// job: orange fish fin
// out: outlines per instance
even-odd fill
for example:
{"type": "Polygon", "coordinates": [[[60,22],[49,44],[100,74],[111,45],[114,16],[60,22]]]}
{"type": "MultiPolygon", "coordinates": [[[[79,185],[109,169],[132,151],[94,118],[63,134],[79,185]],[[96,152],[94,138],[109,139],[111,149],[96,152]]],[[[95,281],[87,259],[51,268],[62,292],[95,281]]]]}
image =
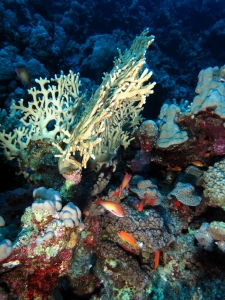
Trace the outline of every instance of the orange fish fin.
{"type": "Polygon", "coordinates": [[[129,182],[132,176],[132,175],[126,172],[126,174],[124,178],[126,185],[125,186],[127,191],[129,188],[129,182]]]}
{"type": "Polygon", "coordinates": [[[118,244],[125,250],[128,251],[134,253],[132,252],[137,252],[137,250],[131,249],[122,244],[118,244]]]}
{"type": "Polygon", "coordinates": [[[159,199],[156,197],[154,197],[152,198],[146,195],[144,195],[144,200],[145,198],[146,202],[145,204],[149,204],[151,206],[155,206],[155,202],[159,199]]]}
{"type": "Polygon", "coordinates": [[[94,204],[101,204],[102,200],[103,201],[97,194],[96,197],[97,199],[93,202],[91,203],[94,204]]]}
{"type": "Polygon", "coordinates": [[[120,194],[120,187],[117,191],[116,190],[112,196],[113,197],[118,197],[120,194]]]}
{"type": "Polygon", "coordinates": [[[138,210],[139,212],[143,210],[144,206],[145,202],[144,204],[145,200],[144,198],[143,200],[141,200],[140,204],[139,202],[138,210]]]}
{"type": "Polygon", "coordinates": [[[155,253],[155,258],[154,269],[149,273],[152,273],[158,268],[159,264],[160,255],[160,251],[158,248],[155,253]]]}

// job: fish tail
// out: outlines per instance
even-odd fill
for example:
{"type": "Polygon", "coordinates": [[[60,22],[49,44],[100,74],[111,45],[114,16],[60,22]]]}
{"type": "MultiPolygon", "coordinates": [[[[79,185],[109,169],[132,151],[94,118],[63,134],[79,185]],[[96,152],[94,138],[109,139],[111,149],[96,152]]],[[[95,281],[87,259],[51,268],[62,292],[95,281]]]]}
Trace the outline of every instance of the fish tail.
{"type": "Polygon", "coordinates": [[[151,198],[151,200],[149,204],[152,206],[155,206],[155,204],[158,199],[159,198],[154,197],[156,198],[151,198]]]}
{"type": "Polygon", "coordinates": [[[112,196],[113,197],[115,197],[118,196],[116,197],[120,196],[121,190],[121,188],[120,188],[115,192],[114,193],[112,196]]]}
{"type": "Polygon", "coordinates": [[[130,189],[129,188],[129,181],[131,180],[132,176],[132,175],[126,172],[126,176],[125,174],[127,181],[127,183],[125,187],[126,187],[126,190],[130,189]]]}
{"type": "Polygon", "coordinates": [[[101,204],[102,202],[101,198],[97,195],[96,194],[96,199],[93,203],[92,201],[92,204],[101,204]]]}
{"type": "Polygon", "coordinates": [[[143,209],[144,205],[143,204],[143,200],[139,203],[138,210],[140,213],[143,209]]]}

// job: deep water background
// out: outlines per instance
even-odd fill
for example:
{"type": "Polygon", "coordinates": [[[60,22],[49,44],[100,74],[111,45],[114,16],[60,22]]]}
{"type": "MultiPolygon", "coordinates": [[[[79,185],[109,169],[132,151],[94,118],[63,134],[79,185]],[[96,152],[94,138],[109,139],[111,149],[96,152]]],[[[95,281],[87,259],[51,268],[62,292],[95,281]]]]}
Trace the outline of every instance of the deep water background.
{"type": "Polygon", "coordinates": [[[123,1],[109,0],[56,1],[30,0],[0,0],[0,107],[9,108],[12,99],[26,98],[26,87],[16,78],[15,67],[26,67],[34,84],[34,78],[45,77],[51,78],[62,70],[67,73],[70,69],[81,74],[90,90],[94,88],[96,84],[100,84],[103,72],[110,71],[113,65],[113,59],[117,54],[117,48],[125,49],[130,46],[134,37],[142,32],[144,28],[149,27],[150,33],[155,35],[155,42],[149,49],[147,55],[147,65],[154,73],[152,80],[157,82],[154,95],[149,97],[143,113],[146,118],[157,119],[163,101],[175,99],[179,102],[182,98],[192,101],[197,81],[197,76],[201,69],[211,66],[222,66],[225,61],[224,41],[225,37],[224,17],[225,13],[225,2],[221,0],[214,1],[206,0],[170,0],[159,1],[127,0],[123,1]]]}

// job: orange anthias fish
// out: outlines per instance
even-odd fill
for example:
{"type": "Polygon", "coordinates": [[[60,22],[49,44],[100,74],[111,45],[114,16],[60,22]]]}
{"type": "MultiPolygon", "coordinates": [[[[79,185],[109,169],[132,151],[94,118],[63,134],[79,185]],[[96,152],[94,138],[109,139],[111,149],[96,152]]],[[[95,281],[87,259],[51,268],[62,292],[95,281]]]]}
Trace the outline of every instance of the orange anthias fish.
{"type": "Polygon", "coordinates": [[[143,199],[140,203],[137,208],[138,211],[142,211],[144,207],[145,203],[145,199],[143,199]]]}
{"type": "Polygon", "coordinates": [[[196,166],[201,167],[203,166],[203,163],[200,161],[194,161],[190,163],[194,165],[196,166]]]}
{"type": "Polygon", "coordinates": [[[21,81],[21,82],[25,83],[28,87],[31,87],[32,85],[29,80],[30,77],[26,69],[27,68],[15,68],[15,71],[18,77],[21,81]]]}
{"type": "Polygon", "coordinates": [[[155,257],[154,269],[150,272],[152,273],[158,268],[159,264],[160,254],[160,250],[156,250],[155,257]]]}
{"type": "Polygon", "coordinates": [[[174,167],[169,167],[165,170],[170,171],[168,170],[173,171],[174,171],[178,172],[182,170],[183,169],[179,166],[177,165],[174,167]]]}
{"type": "Polygon", "coordinates": [[[142,211],[144,207],[144,206],[148,204],[148,205],[153,206],[157,205],[157,200],[159,200],[159,198],[155,197],[152,198],[146,195],[144,195],[144,198],[140,203],[138,207],[138,211],[142,211]]]}
{"type": "Polygon", "coordinates": [[[113,201],[105,200],[104,202],[97,194],[97,200],[92,204],[97,204],[102,205],[105,209],[109,211],[113,214],[119,217],[124,217],[125,215],[123,209],[121,205],[113,201]]]}
{"type": "Polygon", "coordinates": [[[112,196],[112,197],[116,196],[120,196],[121,192],[124,190],[125,186],[127,191],[129,187],[129,182],[132,176],[132,175],[126,172],[124,173],[126,173],[119,188],[112,196]]]}
{"type": "Polygon", "coordinates": [[[121,238],[123,242],[127,243],[135,249],[136,252],[138,249],[139,248],[137,243],[134,237],[128,233],[126,232],[121,231],[119,232],[118,233],[119,237],[121,238]]]}
{"type": "Polygon", "coordinates": [[[204,154],[204,158],[206,158],[210,156],[210,154],[211,153],[207,152],[204,154]]]}

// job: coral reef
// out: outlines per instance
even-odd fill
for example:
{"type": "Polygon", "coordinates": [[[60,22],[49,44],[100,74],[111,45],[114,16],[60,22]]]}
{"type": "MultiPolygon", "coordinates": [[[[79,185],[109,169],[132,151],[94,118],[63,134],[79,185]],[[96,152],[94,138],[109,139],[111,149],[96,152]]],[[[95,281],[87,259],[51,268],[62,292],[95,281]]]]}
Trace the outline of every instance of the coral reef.
{"type": "MultiPolygon", "coordinates": [[[[159,249],[163,248],[167,246],[174,241],[173,230],[172,224],[168,224],[163,220],[163,216],[157,211],[153,209],[145,210],[143,212],[139,212],[135,210],[127,205],[127,201],[124,201],[122,205],[125,213],[125,217],[118,219],[108,217],[104,217],[102,233],[104,235],[108,235],[109,239],[120,244],[123,244],[119,237],[116,233],[122,230],[131,234],[135,237],[139,246],[139,250],[142,254],[145,259],[148,259],[149,255],[159,249]]],[[[128,246],[126,246],[131,253],[133,249],[128,246]]]]}
{"type": "Polygon", "coordinates": [[[22,225],[22,229],[12,246],[10,241],[4,240],[1,244],[1,270],[4,274],[0,281],[7,283],[10,288],[10,294],[21,299],[32,299],[37,298],[48,299],[57,283],[60,276],[67,273],[70,268],[70,261],[72,256],[73,250],[78,244],[80,231],[83,226],[79,218],[80,214],[79,209],[72,204],[67,204],[59,214],[55,211],[61,209],[61,198],[58,192],[51,189],[46,190],[43,186],[33,191],[35,200],[31,207],[27,208],[21,219],[22,225]]]}
{"type": "Polygon", "coordinates": [[[220,83],[221,77],[217,78],[214,74],[220,70],[217,66],[213,68],[208,68],[200,72],[198,76],[198,83],[195,91],[198,95],[193,99],[193,103],[191,105],[191,112],[195,114],[201,111],[212,110],[216,114],[223,118],[225,117],[223,99],[225,95],[225,90],[223,82],[220,83]]]}
{"type": "MultiPolygon", "coordinates": [[[[218,70],[218,67],[202,70],[199,74],[199,81],[196,89],[196,93],[200,93],[193,100],[191,104],[183,107],[182,102],[179,107],[175,102],[171,104],[166,103],[162,106],[157,124],[158,124],[158,137],[150,152],[151,160],[157,164],[167,168],[174,169],[178,166],[181,168],[186,168],[192,164],[201,167],[206,167],[214,161],[214,163],[217,156],[221,156],[225,154],[225,132],[223,116],[223,100],[225,92],[224,83],[213,77],[213,71],[218,70]],[[212,97],[210,96],[212,92],[212,97]]],[[[151,137],[146,136],[145,140],[141,142],[140,149],[149,149],[149,145],[152,141],[151,137]]],[[[137,131],[135,136],[138,144],[141,140],[141,134],[137,131]]]]}
{"type": "Polygon", "coordinates": [[[215,246],[216,245],[224,254],[225,252],[225,223],[223,222],[214,221],[209,224],[210,223],[203,223],[200,228],[200,229],[196,231],[195,236],[198,242],[198,246],[202,247],[206,250],[208,251],[212,251],[215,246]]]}
{"type": "Polygon", "coordinates": [[[99,274],[102,279],[104,284],[104,288],[102,292],[102,295],[106,294],[109,297],[113,299],[146,299],[149,293],[150,278],[141,269],[136,260],[129,256],[125,255],[125,252],[117,246],[109,242],[103,242],[101,245],[101,259],[97,263],[95,267],[95,271],[99,274]],[[113,287],[109,282],[114,282],[113,287]]]}
{"type": "Polygon", "coordinates": [[[209,205],[223,207],[225,207],[224,193],[225,171],[225,163],[224,159],[214,164],[214,166],[210,166],[203,176],[204,182],[203,181],[204,192],[204,196],[208,198],[209,200],[209,205]]]}
{"type": "Polygon", "coordinates": [[[163,199],[163,197],[158,189],[157,185],[156,185],[150,180],[144,180],[143,177],[142,177],[138,175],[134,175],[130,183],[131,184],[130,191],[136,195],[140,200],[143,200],[145,196],[146,195],[152,198],[156,197],[157,199],[158,197],[157,204],[160,204],[163,199]]]}
{"type": "Polygon", "coordinates": [[[202,199],[201,197],[195,194],[195,188],[189,183],[184,183],[178,182],[174,189],[167,195],[168,199],[173,199],[173,197],[183,204],[190,206],[195,206],[199,205],[202,199]]]}
{"type": "Polygon", "coordinates": [[[180,113],[180,109],[177,105],[171,104],[172,105],[164,104],[161,109],[160,113],[159,118],[161,121],[160,125],[159,136],[156,143],[158,147],[163,148],[167,148],[173,145],[176,145],[181,144],[188,140],[188,135],[186,131],[182,130],[181,131],[179,127],[174,121],[176,115],[180,113]]]}
{"type": "Polygon", "coordinates": [[[224,101],[225,93],[224,16],[225,8],[224,1],[166,1],[79,0],[75,1],[1,0],[0,7],[0,159],[2,173],[0,189],[0,300],[103,299],[123,300],[176,299],[186,300],[205,299],[215,300],[224,298],[225,288],[224,274],[225,262],[225,215],[224,192],[225,118],[224,101]],[[156,42],[154,36],[148,36],[149,31],[156,33],[156,42]]]}
{"type": "MultiPolygon", "coordinates": [[[[86,167],[90,158],[99,162],[111,165],[111,161],[120,145],[127,147],[132,139],[131,134],[137,127],[141,120],[140,113],[147,96],[153,93],[155,82],[144,84],[151,77],[152,73],[148,68],[142,69],[145,63],[145,52],[154,40],[154,36],[147,36],[149,30],[145,30],[142,34],[135,39],[130,49],[121,54],[119,50],[119,57],[114,63],[114,67],[110,73],[106,73],[100,86],[84,106],[85,94],[79,95],[79,88],[80,84],[79,76],[70,71],[69,75],[55,76],[48,88],[44,87],[51,81],[41,78],[36,80],[41,89],[34,87],[28,90],[34,100],[28,103],[28,107],[24,106],[24,100],[20,100],[17,106],[13,100],[11,108],[11,116],[15,115],[18,110],[23,116],[19,119],[21,126],[8,133],[5,129],[0,133],[0,141],[3,153],[9,161],[18,156],[21,169],[33,166],[32,162],[27,163],[27,159],[32,160],[26,150],[31,141],[37,141],[47,139],[54,140],[50,143],[57,148],[61,154],[54,155],[60,157],[59,168],[64,177],[75,183],[79,183],[81,177],[79,169],[86,167]]],[[[46,148],[44,140],[41,148],[46,148]]],[[[31,168],[35,171],[39,167],[31,168]]]]}

